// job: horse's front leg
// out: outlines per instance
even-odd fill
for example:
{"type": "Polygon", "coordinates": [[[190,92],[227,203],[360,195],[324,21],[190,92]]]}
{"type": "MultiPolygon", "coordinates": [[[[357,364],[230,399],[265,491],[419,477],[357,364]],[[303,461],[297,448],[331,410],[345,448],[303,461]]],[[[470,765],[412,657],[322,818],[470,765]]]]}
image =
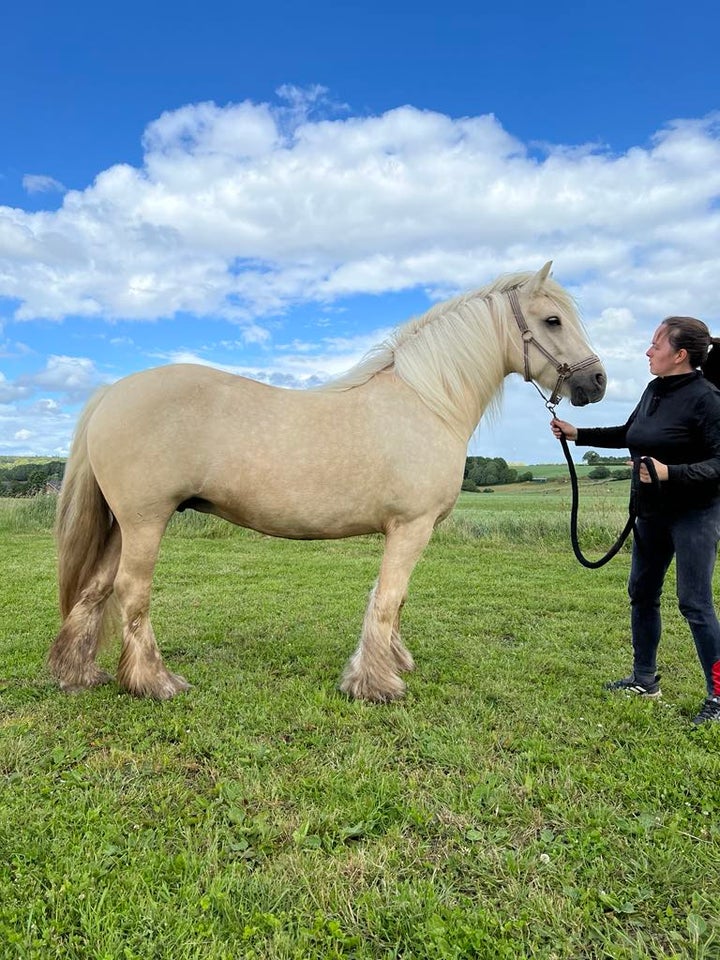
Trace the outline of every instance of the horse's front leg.
{"type": "Polygon", "coordinates": [[[386,535],[386,544],[379,577],[371,593],[363,624],[359,645],[346,666],[340,685],[341,690],[354,698],[380,702],[390,701],[402,696],[406,686],[397,671],[413,667],[412,657],[399,639],[399,613],[406,594],[408,582],[413,569],[428,541],[433,529],[433,522],[425,518],[411,524],[391,528],[386,535]]]}

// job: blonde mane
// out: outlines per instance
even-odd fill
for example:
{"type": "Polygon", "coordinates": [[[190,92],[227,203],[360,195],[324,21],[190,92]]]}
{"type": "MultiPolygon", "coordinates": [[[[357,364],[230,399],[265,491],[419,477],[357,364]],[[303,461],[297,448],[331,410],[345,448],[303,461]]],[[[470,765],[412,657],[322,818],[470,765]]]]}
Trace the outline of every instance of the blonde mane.
{"type": "MultiPolygon", "coordinates": [[[[378,373],[391,370],[416,391],[429,408],[451,425],[478,421],[484,410],[491,404],[497,409],[506,372],[505,364],[508,317],[514,326],[508,300],[502,295],[532,278],[533,272],[507,274],[475,291],[435,305],[424,314],[399,327],[385,340],[370,350],[360,362],[346,372],[315,389],[329,391],[346,391],[362,385],[378,373]]],[[[544,290],[563,312],[575,314],[575,305],[569,294],[549,277],[545,282],[544,290]]]]}

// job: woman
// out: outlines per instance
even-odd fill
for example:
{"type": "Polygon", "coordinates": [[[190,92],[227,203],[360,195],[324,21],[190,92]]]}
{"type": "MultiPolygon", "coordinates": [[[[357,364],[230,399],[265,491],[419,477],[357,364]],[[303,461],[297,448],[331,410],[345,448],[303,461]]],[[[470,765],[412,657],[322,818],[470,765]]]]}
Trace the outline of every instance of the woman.
{"type": "Polygon", "coordinates": [[[678,605],[689,625],[707,684],[707,698],[693,722],[720,721],[720,626],[713,605],[712,580],[720,534],[720,389],[720,339],[711,337],[706,324],[694,318],[673,316],[664,320],[656,330],[646,355],[654,378],[648,385],[625,426],[581,429],[555,417],[551,422],[552,432],[587,447],[628,448],[633,459],[651,458],[660,484],[655,485],[645,464],[640,467],[640,486],[629,583],[633,653],[633,668],[630,676],[606,684],[606,689],[626,691],[654,699],[661,696],[656,656],[661,634],[660,598],[667,569],[675,555],[678,605]]]}

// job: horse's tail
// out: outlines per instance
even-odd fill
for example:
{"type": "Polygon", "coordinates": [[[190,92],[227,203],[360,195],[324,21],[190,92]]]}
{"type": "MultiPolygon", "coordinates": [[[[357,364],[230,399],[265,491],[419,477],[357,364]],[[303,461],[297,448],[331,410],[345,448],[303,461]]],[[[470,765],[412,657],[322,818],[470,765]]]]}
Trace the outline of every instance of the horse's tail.
{"type": "Polygon", "coordinates": [[[90,420],[107,388],[98,391],[89,401],[78,422],[59,497],[55,530],[58,555],[58,576],[60,607],[63,620],[68,616],[96,567],[106,545],[113,523],[113,516],[98,484],[88,455],[87,432],[90,420]]]}

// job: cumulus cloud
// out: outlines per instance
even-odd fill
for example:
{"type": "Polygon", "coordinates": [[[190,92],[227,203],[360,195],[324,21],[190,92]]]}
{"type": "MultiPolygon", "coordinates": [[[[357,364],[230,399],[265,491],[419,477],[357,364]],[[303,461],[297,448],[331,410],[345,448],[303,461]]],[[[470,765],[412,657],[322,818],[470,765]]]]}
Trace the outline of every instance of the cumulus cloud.
{"type": "Polygon", "coordinates": [[[378,116],[310,119],[316,97],[284,89],[286,105],[199,103],[163,114],[145,129],[143,166],[118,165],[100,173],[88,190],[67,192],[58,211],[32,213],[0,206],[0,294],[19,302],[15,317],[59,319],[67,315],[148,320],[184,312],[254,324],[301,301],[330,301],[361,292],[379,293],[419,286],[444,291],[479,285],[498,273],[534,267],[551,255],[576,286],[587,311],[623,306],[641,315],[692,299],[695,309],[716,310],[711,280],[717,275],[720,244],[720,142],[718,117],[672,122],[647,145],[616,156],[602,149],[545,146],[543,155],[509,135],[493,115],[457,119],[405,105],[378,116]]]}
{"type": "Polygon", "coordinates": [[[19,378],[17,388],[36,395],[37,391],[58,393],[71,402],[76,402],[84,400],[101,385],[110,382],[112,378],[100,372],[92,360],[82,357],[61,356],[53,355],[48,358],[44,369],[32,375],[25,375],[19,378]]]}

